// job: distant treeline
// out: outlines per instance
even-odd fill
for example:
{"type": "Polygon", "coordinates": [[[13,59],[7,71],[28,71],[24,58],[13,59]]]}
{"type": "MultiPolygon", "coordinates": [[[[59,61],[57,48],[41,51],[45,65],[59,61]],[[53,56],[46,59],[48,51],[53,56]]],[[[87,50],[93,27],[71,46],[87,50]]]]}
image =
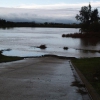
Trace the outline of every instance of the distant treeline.
{"type": "Polygon", "coordinates": [[[0,26],[1,28],[12,27],[52,27],[65,28],[80,28],[81,26],[81,24],[75,24],[77,23],[70,24],[56,23],[51,23],[47,22],[43,23],[29,22],[14,22],[8,21],[1,19],[0,20],[0,26]]]}

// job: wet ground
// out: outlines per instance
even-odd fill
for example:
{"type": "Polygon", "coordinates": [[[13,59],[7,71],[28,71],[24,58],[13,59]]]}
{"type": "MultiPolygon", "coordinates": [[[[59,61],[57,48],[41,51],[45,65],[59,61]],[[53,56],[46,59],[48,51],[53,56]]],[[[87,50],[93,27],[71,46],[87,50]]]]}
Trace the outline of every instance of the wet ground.
{"type": "Polygon", "coordinates": [[[79,78],[79,77],[71,64],[72,63],[68,60],[60,59],[52,57],[46,57],[42,58],[29,58],[19,61],[7,63],[1,63],[0,66],[0,100],[91,100],[84,85],[79,78]]]}

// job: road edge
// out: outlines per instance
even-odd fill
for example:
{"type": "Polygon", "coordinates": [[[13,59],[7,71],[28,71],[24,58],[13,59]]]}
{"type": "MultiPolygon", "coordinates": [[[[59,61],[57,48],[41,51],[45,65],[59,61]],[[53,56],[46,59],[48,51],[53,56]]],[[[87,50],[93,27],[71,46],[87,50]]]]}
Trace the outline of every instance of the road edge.
{"type": "Polygon", "coordinates": [[[72,62],[71,60],[72,67],[73,66],[78,74],[82,81],[85,85],[88,92],[91,98],[91,100],[100,100],[100,96],[99,95],[88,81],[85,77],[80,71],[72,62]]]}

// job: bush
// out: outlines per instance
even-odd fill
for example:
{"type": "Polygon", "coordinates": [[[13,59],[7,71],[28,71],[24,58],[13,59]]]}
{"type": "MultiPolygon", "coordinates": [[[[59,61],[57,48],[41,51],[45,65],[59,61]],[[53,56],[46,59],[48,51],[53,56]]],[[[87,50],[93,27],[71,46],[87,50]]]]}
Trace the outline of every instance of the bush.
{"type": "Polygon", "coordinates": [[[41,45],[37,48],[44,49],[48,48],[44,45],[41,45]]]}
{"type": "Polygon", "coordinates": [[[64,35],[63,33],[62,37],[66,37],[65,33],[64,35]]]}
{"type": "Polygon", "coordinates": [[[65,47],[62,49],[67,50],[68,50],[68,47],[65,47]]]}

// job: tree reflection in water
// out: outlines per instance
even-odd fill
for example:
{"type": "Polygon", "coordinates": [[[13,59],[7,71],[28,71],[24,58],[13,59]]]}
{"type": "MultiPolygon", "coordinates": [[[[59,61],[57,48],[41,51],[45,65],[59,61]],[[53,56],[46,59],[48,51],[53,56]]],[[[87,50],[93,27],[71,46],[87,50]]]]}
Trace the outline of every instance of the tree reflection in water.
{"type": "Polygon", "coordinates": [[[100,39],[98,38],[83,38],[81,39],[80,40],[80,44],[83,46],[87,46],[85,47],[90,46],[97,46],[95,45],[100,44],[100,39]]]}

